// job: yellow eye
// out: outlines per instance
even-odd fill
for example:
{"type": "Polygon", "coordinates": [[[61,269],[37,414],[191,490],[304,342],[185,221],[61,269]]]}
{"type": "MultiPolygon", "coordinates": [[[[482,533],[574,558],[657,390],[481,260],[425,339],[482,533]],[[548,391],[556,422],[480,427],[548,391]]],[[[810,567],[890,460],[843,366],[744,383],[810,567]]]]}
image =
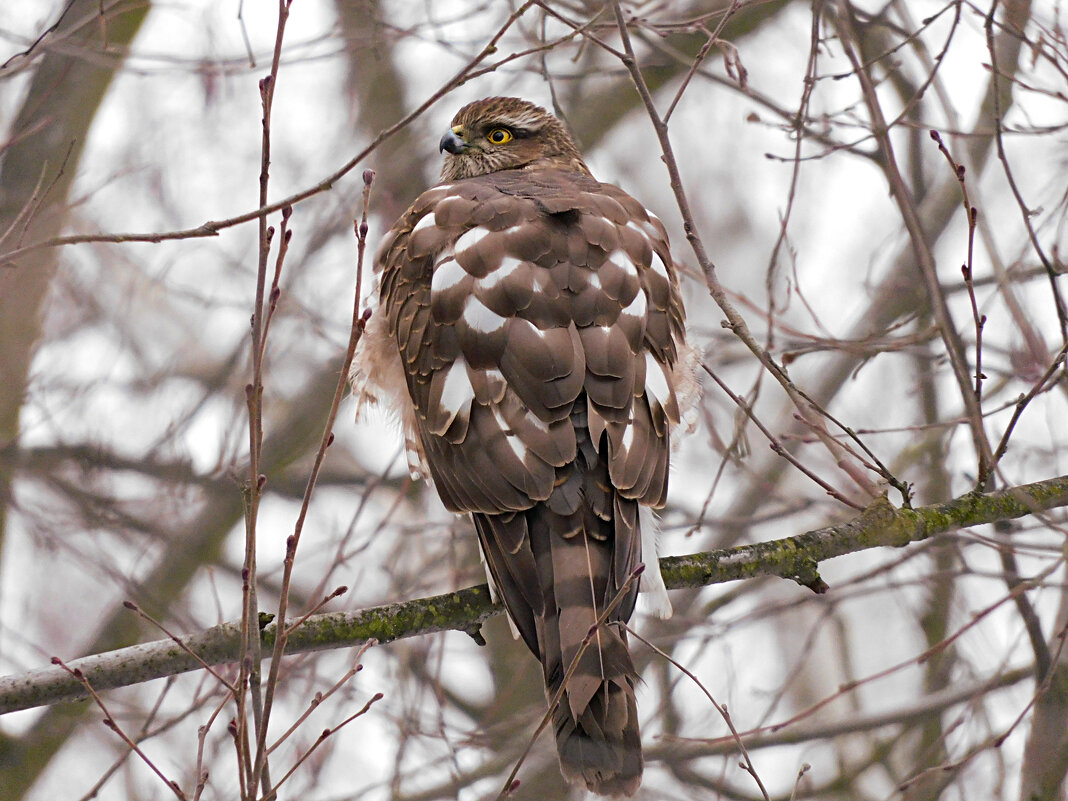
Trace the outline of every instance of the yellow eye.
{"type": "Polygon", "coordinates": [[[494,128],[487,135],[488,141],[496,145],[505,144],[513,139],[513,134],[508,130],[504,128],[494,128]]]}

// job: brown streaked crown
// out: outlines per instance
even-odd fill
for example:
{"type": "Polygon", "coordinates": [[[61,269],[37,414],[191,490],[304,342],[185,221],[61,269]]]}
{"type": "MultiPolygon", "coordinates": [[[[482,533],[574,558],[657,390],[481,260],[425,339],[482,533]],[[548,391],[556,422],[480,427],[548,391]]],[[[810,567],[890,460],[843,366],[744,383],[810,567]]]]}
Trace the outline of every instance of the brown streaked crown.
{"type": "Polygon", "coordinates": [[[571,136],[561,121],[541,107],[520,98],[504,97],[491,97],[470,103],[459,110],[453,119],[451,129],[453,136],[445,135],[455,143],[457,153],[443,145],[446,151],[441,176],[443,182],[514,169],[556,168],[591,175],[571,136]],[[504,129],[511,138],[497,144],[488,137],[498,129],[504,129]]]}

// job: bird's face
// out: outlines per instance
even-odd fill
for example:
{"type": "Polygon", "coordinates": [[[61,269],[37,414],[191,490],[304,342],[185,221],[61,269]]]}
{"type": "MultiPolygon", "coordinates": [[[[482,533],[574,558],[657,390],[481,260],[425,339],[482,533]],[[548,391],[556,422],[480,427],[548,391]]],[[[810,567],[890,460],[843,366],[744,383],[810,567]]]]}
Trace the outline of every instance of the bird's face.
{"type": "Polygon", "coordinates": [[[455,124],[439,141],[439,150],[445,154],[445,169],[452,179],[471,177],[503,170],[520,168],[538,159],[544,150],[539,130],[519,127],[502,120],[491,119],[475,121],[467,124],[455,124]]]}
{"type": "Polygon", "coordinates": [[[489,98],[465,106],[454,117],[451,128],[439,141],[439,150],[445,154],[441,178],[445,181],[474,177],[500,171],[536,166],[553,166],[587,172],[576,149],[564,126],[554,117],[536,105],[514,98],[489,98]]]}

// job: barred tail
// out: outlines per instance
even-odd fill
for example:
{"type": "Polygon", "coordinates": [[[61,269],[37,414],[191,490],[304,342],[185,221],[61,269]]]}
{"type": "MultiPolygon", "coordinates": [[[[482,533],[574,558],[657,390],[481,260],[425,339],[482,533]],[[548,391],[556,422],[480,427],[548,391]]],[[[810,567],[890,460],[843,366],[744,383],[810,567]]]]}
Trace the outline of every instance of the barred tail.
{"type": "MultiPolygon", "coordinates": [[[[553,722],[562,774],[570,781],[583,784],[594,793],[608,796],[633,795],[640,785],[643,768],[643,763],[633,678],[634,670],[626,651],[624,635],[613,626],[601,629],[602,645],[599,657],[604,659],[606,651],[621,651],[625,674],[615,678],[599,681],[592,696],[581,711],[576,716],[572,696],[567,690],[553,712],[553,722]],[[604,640],[612,641],[606,649],[604,640]]],[[[546,689],[550,699],[556,694],[559,679],[547,682],[546,689]]]]}
{"type": "Polygon", "coordinates": [[[472,514],[493,582],[522,638],[542,663],[547,697],[551,704],[563,683],[564,689],[552,715],[562,773],[568,779],[604,796],[632,795],[640,785],[643,766],[635,696],[636,673],[622,625],[632,615],[638,591],[638,580],[627,581],[642,555],[637,500],[622,497],[611,484],[606,457],[607,434],[597,448],[589,439],[583,397],[572,412],[578,446],[576,460],[557,468],[557,481],[549,497],[527,509],[503,514],[472,514]],[[622,590],[622,595],[583,649],[584,639],[622,590]]]}
{"type": "Polygon", "coordinates": [[[553,708],[553,724],[563,776],[601,795],[632,795],[640,786],[643,764],[635,695],[636,672],[621,623],[631,616],[638,585],[633,580],[619,603],[583,648],[585,638],[628,579],[629,570],[640,559],[636,503],[618,497],[608,500],[602,515],[579,512],[574,515],[557,515],[549,507],[553,499],[527,513],[543,593],[548,603],[537,632],[548,700],[552,702],[570,670],[558,704],[553,708]]]}

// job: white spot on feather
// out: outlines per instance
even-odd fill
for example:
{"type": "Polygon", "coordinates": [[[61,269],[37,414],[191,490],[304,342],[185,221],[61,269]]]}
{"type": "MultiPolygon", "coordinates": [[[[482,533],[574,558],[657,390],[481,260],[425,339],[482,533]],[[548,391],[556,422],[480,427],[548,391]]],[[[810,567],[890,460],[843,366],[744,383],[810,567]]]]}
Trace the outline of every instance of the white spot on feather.
{"type": "Polygon", "coordinates": [[[454,245],[454,251],[457,255],[474,246],[491,232],[483,227],[474,227],[467,231],[458,238],[454,245]]]}
{"type": "Polygon", "coordinates": [[[520,462],[524,462],[528,452],[526,446],[510,427],[503,417],[498,406],[494,404],[492,407],[494,418],[502,432],[505,434],[505,441],[520,462]]]}
{"type": "Polygon", "coordinates": [[[652,263],[652,267],[655,272],[666,279],[668,278],[668,272],[667,267],[660,255],[654,252],[654,257],[652,263]]]}
{"type": "MultiPolygon", "coordinates": [[[[651,245],[660,240],[661,237],[656,227],[651,222],[643,220],[639,221],[630,220],[626,226],[641,233],[649,239],[651,245]]],[[[647,212],[651,219],[658,219],[652,214],[647,212]]]]}
{"type": "Polygon", "coordinates": [[[627,275],[636,277],[638,273],[636,267],[627,254],[621,249],[617,249],[608,255],[605,260],[607,264],[611,264],[616,267],[624,271],[627,275]]]}
{"type": "Polygon", "coordinates": [[[436,264],[432,278],[432,294],[438,294],[446,291],[457,285],[463,278],[469,275],[454,259],[448,258],[436,264]]]}
{"type": "Polygon", "coordinates": [[[476,296],[469,296],[465,304],[463,318],[467,325],[478,332],[488,334],[494,333],[501,330],[507,319],[497,314],[484,305],[476,296]]]}
{"type": "Polygon", "coordinates": [[[439,404],[440,408],[447,415],[449,425],[460,412],[469,406],[474,397],[474,391],[467,373],[467,366],[464,358],[458,357],[448,369],[442,388],[439,404]]]}
{"type": "Polygon", "coordinates": [[[435,226],[437,223],[435,214],[432,211],[431,213],[424,215],[415,225],[412,230],[412,234],[429,227],[435,226]]]}
{"type": "Polygon", "coordinates": [[[479,288],[491,289],[502,281],[512,276],[514,272],[522,266],[524,262],[511,256],[505,256],[497,268],[478,281],[479,288]]]}
{"type": "Polygon", "coordinates": [[[634,298],[627,307],[622,310],[622,314],[637,319],[644,319],[647,313],[647,302],[645,294],[643,290],[639,288],[634,298]]]}
{"type": "Polygon", "coordinates": [[[646,351],[646,391],[654,397],[662,407],[668,404],[671,397],[671,388],[666,374],[663,367],[656,359],[652,353],[646,351]]]}

